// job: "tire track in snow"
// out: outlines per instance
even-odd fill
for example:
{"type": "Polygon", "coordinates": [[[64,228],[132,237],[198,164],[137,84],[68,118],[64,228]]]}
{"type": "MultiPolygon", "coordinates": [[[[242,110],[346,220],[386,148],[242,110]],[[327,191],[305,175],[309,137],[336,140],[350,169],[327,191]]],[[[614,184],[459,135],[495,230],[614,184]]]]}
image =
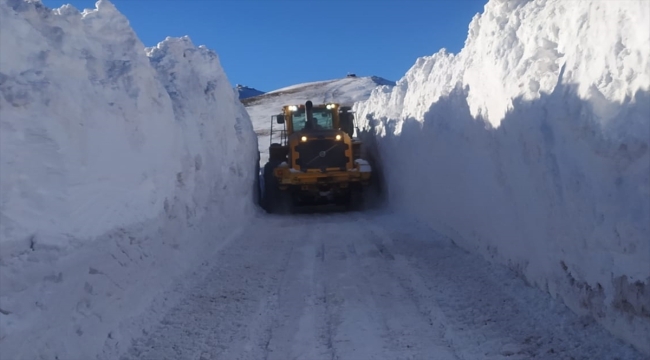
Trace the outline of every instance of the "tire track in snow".
{"type": "Polygon", "coordinates": [[[323,293],[324,315],[323,333],[329,353],[319,357],[308,357],[320,359],[403,359],[427,357],[432,354],[441,359],[456,359],[446,347],[431,341],[427,338],[435,335],[429,329],[429,324],[417,318],[421,317],[412,306],[404,308],[403,304],[408,304],[408,295],[394,285],[395,281],[388,270],[393,266],[394,258],[384,243],[378,242],[377,237],[373,232],[368,230],[358,214],[326,218],[312,229],[318,239],[315,252],[317,281],[323,293]]]}
{"type": "Polygon", "coordinates": [[[411,299],[423,316],[428,316],[439,329],[437,340],[451,347],[460,359],[594,359],[598,358],[619,359],[644,359],[636,351],[615,339],[598,325],[574,314],[558,300],[528,285],[507,268],[490,264],[485,260],[454,245],[439,234],[414,223],[399,222],[378,218],[370,221],[367,227],[382,235],[391,242],[390,250],[403,265],[392,267],[399,285],[412,295],[411,299]]]}
{"type": "Polygon", "coordinates": [[[615,340],[597,325],[588,323],[573,314],[556,300],[534,288],[529,287],[506,268],[491,265],[486,261],[459,248],[433,231],[414,223],[390,216],[365,213],[347,213],[312,216],[266,216],[244,231],[239,239],[220,250],[204,281],[188,292],[182,302],[168,313],[153,331],[136,340],[122,359],[269,359],[410,359],[433,358],[442,360],[556,358],[598,358],[643,359],[635,351],[615,340]]]}
{"type": "Polygon", "coordinates": [[[215,267],[211,269],[205,281],[194,287],[178,305],[170,311],[153,331],[134,341],[130,349],[122,356],[121,360],[140,359],[261,359],[266,357],[267,344],[271,336],[278,305],[279,290],[291,253],[285,250],[292,247],[292,240],[304,236],[304,228],[296,227],[286,229],[281,236],[266,229],[252,228],[218,254],[215,267]]]}
{"type": "Polygon", "coordinates": [[[414,293],[402,286],[398,274],[404,270],[404,262],[402,258],[393,254],[391,248],[393,241],[382,228],[377,226],[360,216],[358,227],[361,231],[355,242],[358,253],[363,255],[357,259],[362,270],[361,282],[370,284],[371,290],[383,326],[384,352],[389,355],[383,358],[400,359],[412,359],[429,358],[455,360],[459,358],[449,344],[441,340],[438,329],[431,320],[419,311],[414,293]]]}
{"type": "Polygon", "coordinates": [[[313,333],[313,316],[318,310],[314,300],[313,277],[311,271],[314,261],[313,257],[314,247],[311,240],[312,236],[306,233],[294,239],[285,265],[283,269],[283,276],[278,287],[278,303],[274,310],[273,319],[265,349],[265,360],[303,358],[311,358],[303,356],[317,345],[317,339],[313,333]],[[295,345],[309,344],[309,347],[296,349],[295,345]]]}
{"type": "Polygon", "coordinates": [[[277,287],[276,293],[275,293],[270,302],[262,303],[264,308],[264,312],[271,314],[271,319],[266,327],[264,337],[266,340],[264,346],[264,360],[269,360],[270,344],[274,334],[274,330],[278,325],[277,313],[280,306],[279,299],[282,296],[284,284],[287,274],[288,266],[294,251],[294,244],[292,243],[285,262],[282,268],[280,269],[282,276],[277,287]]]}

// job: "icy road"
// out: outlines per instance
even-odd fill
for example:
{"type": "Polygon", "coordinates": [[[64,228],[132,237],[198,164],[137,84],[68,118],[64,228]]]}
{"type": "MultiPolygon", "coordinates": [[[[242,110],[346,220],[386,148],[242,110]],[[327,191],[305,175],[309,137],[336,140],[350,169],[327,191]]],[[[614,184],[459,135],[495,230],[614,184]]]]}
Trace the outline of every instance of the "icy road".
{"type": "Polygon", "coordinates": [[[609,335],[598,325],[575,315],[557,301],[537,289],[529,287],[507,268],[491,265],[484,260],[461,249],[443,237],[419,224],[389,214],[347,214],[309,215],[263,217],[223,247],[210,266],[204,266],[197,285],[183,291],[179,301],[153,330],[142,334],[120,359],[355,359],[642,359],[641,355],[609,335]]]}

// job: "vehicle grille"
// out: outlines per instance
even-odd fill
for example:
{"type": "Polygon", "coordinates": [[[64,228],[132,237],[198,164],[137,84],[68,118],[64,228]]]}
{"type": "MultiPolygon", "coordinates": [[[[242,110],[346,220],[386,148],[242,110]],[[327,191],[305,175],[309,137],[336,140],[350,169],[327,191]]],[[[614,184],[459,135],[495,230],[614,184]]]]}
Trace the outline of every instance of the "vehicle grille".
{"type": "Polygon", "coordinates": [[[296,150],[299,155],[296,161],[297,165],[300,166],[300,170],[314,169],[339,168],[344,170],[349,159],[345,155],[348,145],[343,142],[330,139],[314,139],[296,146],[296,150]]]}

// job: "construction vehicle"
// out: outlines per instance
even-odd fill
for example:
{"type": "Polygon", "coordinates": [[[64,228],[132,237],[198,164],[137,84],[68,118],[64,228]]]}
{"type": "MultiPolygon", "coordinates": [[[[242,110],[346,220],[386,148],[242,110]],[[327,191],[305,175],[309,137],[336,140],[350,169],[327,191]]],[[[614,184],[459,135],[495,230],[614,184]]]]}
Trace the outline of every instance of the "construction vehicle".
{"type": "Polygon", "coordinates": [[[271,116],[271,137],[269,151],[269,160],[263,168],[260,203],[267,212],[290,212],[298,206],[333,204],[357,209],[363,201],[363,192],[370,182],[372,170],[368,162],[362,159],[362,142],[354,137],[354,117],[350,106],[343,106],[337,103],[330,103],[314,105],[310,100],[304,104],[283,106],[281,114],[271,116]],[[279,142],[274,142],[273,123],[282,125],[279,142]]]}

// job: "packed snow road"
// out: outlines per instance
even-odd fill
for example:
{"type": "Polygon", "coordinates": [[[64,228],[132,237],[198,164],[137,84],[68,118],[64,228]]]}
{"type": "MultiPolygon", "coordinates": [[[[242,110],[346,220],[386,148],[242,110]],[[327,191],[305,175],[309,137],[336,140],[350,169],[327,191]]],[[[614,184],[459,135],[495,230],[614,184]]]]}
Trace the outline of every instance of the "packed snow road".
{"type": "Polygon", "coordinates": [[[202,277],[163,318],[159,324],[134,341],[122,359],[388,359],[642,359],[638,353],[616,340],[594,323],[579,317],[539,290],[527,286],[509,270],[493,265],[459,248],[445,238],[417,223],[397,218],[393,215],[350,213],[340,214],[262,217],[220,251],[211,268],[206,270],[202,277]]]}

